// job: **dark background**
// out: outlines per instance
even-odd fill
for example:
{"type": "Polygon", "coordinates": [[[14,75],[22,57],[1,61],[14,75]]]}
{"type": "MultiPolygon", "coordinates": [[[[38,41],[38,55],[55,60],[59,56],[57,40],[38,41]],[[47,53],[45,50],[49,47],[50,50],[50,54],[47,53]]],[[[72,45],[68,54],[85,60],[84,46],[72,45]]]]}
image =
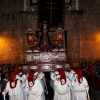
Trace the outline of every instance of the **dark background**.
{"type": "Polygon", "coordinates": [[[64,0],[52,0],[52,3],[58,3],[56,4],[52,4],[52,8],[55,7],[53,8],[58,8],[56,9],[52,9],[52,18],[51,25],[50,22],[50,11],[51,9],[44,9],[47,7],[51,8],[51,4],[45,4],[47,3],[51,3],[51,0],[37,0],[39,1],[38,4],[39,2],[38,7],[38,12],[39,16],[38,23],[42,23],[45,19],[46,20],[48,25],[50,25],[51,28],[52,27],[58,27],[58,25],[63,23],[63,17],[64,9],[64,5],[63,7],[64,0]]]}

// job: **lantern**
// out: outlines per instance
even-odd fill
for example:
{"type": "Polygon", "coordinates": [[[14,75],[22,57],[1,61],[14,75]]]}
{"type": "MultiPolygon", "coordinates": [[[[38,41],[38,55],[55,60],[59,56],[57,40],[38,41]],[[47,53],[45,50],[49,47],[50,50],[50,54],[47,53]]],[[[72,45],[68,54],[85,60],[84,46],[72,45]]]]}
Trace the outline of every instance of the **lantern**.
{"type": "Polygon", "coordinates": [[[38,46],[38,40],[35,36],[34,38],[33,45],[34,48],[38,46]]]}
{"type": "Polygon", "coordinates": [[[63,41],[63,33],[57,33],[57,40],[60,41],[58,40],[63,41]]]}
{"type": "Polygon", "coordinates": [[[57,47],[60,48],[64,47],[63,46],[64,35],[64,31],[60,28],[59,27],[55,33],[56,33],[56,37],[55,41],[56,39],[55,43],[57,43],[57,47]]]}
{"type": "Polygon", "coordinates": [[[63,41],[64,36],[64,32],[61,28],[58,28],[57,32],[56,30],[56,36],[58,41],[63,41]]]}
{"type": "Polygon", "coordinates": [[[36,49],[36,48],[38,44],[38,39],[36,37],[34,32],[33,32],[30,28],[26,34],[27,38],[27,41],[29,45],[29,49],[31,50],[36,49]]]}
{"type": "Polygon", "coordinates": [[[28,45],[29,44],[30,45],[32,45],[34,40],[35,34],[30,28],[26,34],[27,38],[28,45]]]}

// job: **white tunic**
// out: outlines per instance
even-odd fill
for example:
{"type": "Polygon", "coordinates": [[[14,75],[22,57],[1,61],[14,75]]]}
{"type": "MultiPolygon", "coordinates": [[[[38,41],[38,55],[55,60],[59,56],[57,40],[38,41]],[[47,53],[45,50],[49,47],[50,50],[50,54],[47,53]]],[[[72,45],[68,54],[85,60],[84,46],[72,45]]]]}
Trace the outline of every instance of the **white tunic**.
{"type": "Polygon", "coordinates": [[[39,75],[38,80],[39,78],[44,88],[46,86],[45,77],[44,73],[40,72],[39,75]]]}
{"type": "Polygon", "coordinates": [[[44,97],[43,87],[39,79],[36,79],[34,84],[32,88],[31,89],[30,91],[29,86],[28,87],[27,85],[25,90],[28,95],[28,100],[44,100],[44,99],[43,95],[44,97]]]}
{"type": "Polygon", "coordinates": [[[28,96],[25,91],[26,84],[27,78],[27,77],[24,73],[21,78],[21,79],[23,83],[22,85],[23,97],[24,100],[28,100],[28,96]]]}
{"type": "Polygon", "coordinates": [[[83,77],[83,79],[82,83],[79,84],[77,79],[75,82],[74,78],[72,82],[72,87],[74,91],[74,96],[75,100],[91,100],[89,98],[89,94],[88,93],[89,87],[86,79],[83,77]]]}
{"type": "Polygon", "coordinates": [[[70,94],[71,86],[69,79],[67,79],[67,82],[63,85],[61,85],[60,81],[55,80],[54,83],[55,90],[54,95],[54,100],[71,100],[70,94]]]}
{"type": "Polygon", "coordinates": [[[71,82],[74,76],[75,72],[75,71],[71,70],[68,75],[67,77],[68,77],[71,82]]]}
{"type": "MultiPolygon", "coordinates": [[[[43,72],[40,72],[38,78],[36,79],[39,79],[42,85],[43,89],[46,93],[48,92],[45,79],[45,76],[43,72]],[[46,91],[45,89],[46,86],[46,91]]],[[[41,100],[45,100],[45,95],[43,91],[42,97],[43,99],[41,100]]]]}
{"type": "MultiPolygon", "coordinates": [[[[72,81],[75,76],[74,77],[75,71],[71,70],[71,71],[66,73],[68,78],[69,78],[69,79],[72,84],[72,81]]],[[[71,88],[71,100],[75,100],[74,95],[73,88],[71,88]]]]}
{"type": "Polygon", "coordinates": [[[65,71],[65,74],[68,79],[69,73],[70,72],[65,71]]]}
{"type": "Polygon", "coordinates": [[[10,98],[8,99],[11,100],[23,100],[23,93],[21,87],[20,81],[18,79],[16,87],[12,89],[10,86],[10,82],[8,82],[5,89],[6,93],[8,92],[10,98]]]}

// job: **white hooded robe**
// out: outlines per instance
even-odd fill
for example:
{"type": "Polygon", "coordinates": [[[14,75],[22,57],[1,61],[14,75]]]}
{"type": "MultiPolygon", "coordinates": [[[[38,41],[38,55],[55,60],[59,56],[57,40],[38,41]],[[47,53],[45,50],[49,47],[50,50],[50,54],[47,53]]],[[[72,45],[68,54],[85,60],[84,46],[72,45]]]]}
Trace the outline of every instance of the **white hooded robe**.
{"type": "MultiPolygon", "coordinates": [[[[69,78],[70,82],[71,84],[73,79],[75,76],[75,74],[76,72],[72,70],[69,72],[68,71],[67,77],[69,78]]],[[[74,91],[72,87],[71,88],[71,100],[75,100],[74,95],[74,91]]]]}
{"type": "Polygon", "coordinates": [[[73,78],[72,84],[72,87],[74,91],[74,100],[90,100],[88,92],[89,91],[89,87],[86,79],[83,77],[83,79],[82,83],[79,84],[78,80],[76,81],[75,82],[73,78]]]}
{"type": "Polygon", "coordinates": [[[20,81],[18,80],[17,79],[17,84],[15,88],[11,88],[10,86],[10,82],[7,83],[5,90],[6,94],[8,92],[10,98],[8,99],[11,100],[23,100],[23,94],[20,81]]]}
{"type": "Polygon", "coordinates": [[[43,94],[44,96],[43,91],[44,93],[43,87],[39,79],[36,79],[34,84],[32,88],[30,90],[28,85],[27,85],[25,90],[28,95],[28,100],[43,100],[44,99],[43,94]]]}
{"type": "Polygon", "coordinates": [[[60,81],[55,80],[54,83],[54,90],[55,88],[54,95],[54,100],[71,100],[70,94],[71,86],[69,79],[67,77],[67,82],[63,85],[61,85],[60,81]]]}

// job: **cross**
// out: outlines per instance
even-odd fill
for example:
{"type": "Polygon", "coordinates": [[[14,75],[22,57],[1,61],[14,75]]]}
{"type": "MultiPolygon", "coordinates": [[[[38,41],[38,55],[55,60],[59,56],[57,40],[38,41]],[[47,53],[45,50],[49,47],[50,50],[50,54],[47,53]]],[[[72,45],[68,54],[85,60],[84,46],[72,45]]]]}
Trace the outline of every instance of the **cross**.
{"type": "Polygon", "coordinates": [[[59,9],[55,7],[52,7],[53,4],[57,4],[58,3],[53,3],[52,0],[51,1],[50,3],[46,3],[46,4],[50,4],[50,7],[45,7],[45,9],[50,9],[50,24],[51,26],[52,18],[52,10],[55,9],[59,9]]]}

